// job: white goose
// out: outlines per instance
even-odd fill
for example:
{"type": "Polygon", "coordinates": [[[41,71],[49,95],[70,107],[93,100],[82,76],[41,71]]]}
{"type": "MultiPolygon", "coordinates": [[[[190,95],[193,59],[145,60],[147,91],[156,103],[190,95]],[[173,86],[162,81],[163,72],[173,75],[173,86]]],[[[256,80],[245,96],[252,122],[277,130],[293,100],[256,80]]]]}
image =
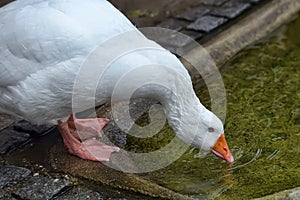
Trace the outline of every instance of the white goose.
{"type": "MultiPolygon", "coordinates": [[[[89,119],[75,119],[72,108],[72,96],[75,80],[82,64],[87,58],[90,52],[97,47],[105,49],[104,43],[114,37],[132,30],[146,41],[155,46],[157,50],[144,49],[124,55],[110,64],[109,68],[103,70],[102,79],[96,90],[95,105],[99,105],[110,100],[114,86],[122,76],[131,71],[137,70],[138,75],[131,77],[130,84],[124,86],[124,96],[130,87],[142,83],[142,80],[150,81],[158,81],[165,80],[166,86],[173,91],[154,85],[141,88],[134,96],[156,98],[161,102],[169,122],[177,136],[185,142],[199,148],[210,151],[228,162],[233,162],[233,158],[226,144],[222,122],[211,112],[202,105],[193,90],[191,80],[185,68],[175,56],[153,42],[144,38],[131,22],[106,0],[17,0],[1,8],[0,13],[0,112],[16,115],[36,124],[57,123],[65,144],[70,153],[85,159],[97,161],[108,161],[112,152],[119,151],[118,147],[109,146],[97,140],[88,139],[98,133],[106,125],[106,120],[101,118],[89,119]],[[78,129],[82,130],[88,134],[85,138],[78,139],[78,129]],[[139,69],[140,65],[149,66],[144,71],[139,69]],[[172,67],[164,67],[158,68],[152,65],[157,64],[172,67]],[[70,116],[66,122],[60,121],[70,116]]],[[[87,75],[93,76],[98,69],[102,70],[101,63],[103,58],[99,59],[99,65],[95,64],[93,69],[88,71],[87,75]]],[[[83,82],[85,91],[90,89],[89,78],[83,82]]],[[[131,46],[133,41],[122,40],[123,45],[131,46]]],[[[117,42],[111,46],[120,47],[117,42]]]]}

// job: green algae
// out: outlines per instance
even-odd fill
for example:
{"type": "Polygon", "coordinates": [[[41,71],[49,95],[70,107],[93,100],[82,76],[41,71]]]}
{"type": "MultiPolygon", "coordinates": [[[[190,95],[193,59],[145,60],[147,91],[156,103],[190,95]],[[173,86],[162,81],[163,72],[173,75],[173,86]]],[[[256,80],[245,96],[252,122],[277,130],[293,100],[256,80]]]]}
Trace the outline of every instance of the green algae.
{"type": "MultiPolygon", "coordinates": [[[[196,149],[190,149],[178,160],[166,168],[143,175],[144,177],[152,180],[157,183],[180,193],[187,194],[200,199],[212,198],[225,199],[247,199],[259,197],[300,186],[300,73],[300,40],[299,36],[300,26],[300,17],[297,20],[282,28],[271,36],[241,52],[231,61],[224,66],[223,80],[226,88],[227,100],[227,112],[225,128],[227,141],[236,160],[232,165],[219,160],[210,154],[206,155],[196,149]]],[[[144,146],[149,151],[164,146],[172,137],[170,127],[165,126],[159,135],[149,140],[143,139],[142,144],[133,138],[129,139],[128,147],[137,150],[139,145],[142,150],[144,146]]],[[[210,100],[207,88],[203,87],[195,91],[204,105],[210,107],[210,100]]]]}
{"type": "Polygon", "coordinates": [[[227,137],[234,149],[240,148],[244,150],[244,155],[247,154],[253,155],[256,149],[260,149],[260,155],[254,162],[244,167],[233,171],[234,181],[232,187],[220,196],[220,199],[244,199],[252,197],[259,197],[292,188],[300,186],[300,149],[299,145],[300,139],[300,126],[299,119],[300,97],[300,38],[295,36],[300,29],[300,18],[299,18],[267,40],[248,49],[240,53],[234,60],[227,64],[230,69],[223,77],[227,93],[228,109],[226,126],[226,130],[230,133],[227,137]]]}

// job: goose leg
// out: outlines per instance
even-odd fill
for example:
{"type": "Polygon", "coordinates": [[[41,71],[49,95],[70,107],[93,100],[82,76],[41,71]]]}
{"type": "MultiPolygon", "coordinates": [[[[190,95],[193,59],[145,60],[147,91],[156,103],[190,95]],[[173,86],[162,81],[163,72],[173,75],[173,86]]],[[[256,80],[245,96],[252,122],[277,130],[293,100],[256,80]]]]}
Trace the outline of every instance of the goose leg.
{"type": "Polygon", "coordinates": [[[85,119],[76,119],[73,113],[66,122],[58,121],[58,129],[62,136],[65,145],[70,153],[84,159],[95,161],[109,161],[112,152],[118,152],[120,149],[117,147],[109,146],[104,143],[100,141],[95,139],[95,137],[101,136],[101,131],[103,127],[107,124],[108,120],[103,118],[85,119]]]}

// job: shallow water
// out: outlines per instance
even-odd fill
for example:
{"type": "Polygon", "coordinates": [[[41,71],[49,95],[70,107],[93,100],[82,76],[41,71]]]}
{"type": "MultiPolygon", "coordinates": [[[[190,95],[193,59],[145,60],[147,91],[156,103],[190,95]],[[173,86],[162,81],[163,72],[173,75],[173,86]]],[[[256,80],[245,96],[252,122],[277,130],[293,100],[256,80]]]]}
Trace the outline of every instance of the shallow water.
{"type": "MultiPolygon", "coordinates": [[[[218,199],[243,199],[256,198],[284,190],[300,186],[300,63],[300,16],[298,19],[283,27],[271,36],[241,52],[224,67],[223,79],[227,93],[227,112],[225,128],[227,141],[235,158],[234,164],[228,164],[209,154],[205,157],[196,149],[190,149],[177,161],[168,167],[158,171],[143,175],[147,178],[176,191],[202,199],[218,197],[218,199]]],[[[209,100],[208,93],[204,87],[196,92],[203,103],[209,106],[209,100]]],[[[169,141],[158,135],[155,143],[165,144],[169,141]]],[[[136,141],[132,139],[129,143],[129,149],[139,149],[133,145],[136,141]]],[[[170,135],[171,129],[166,127],[162,134],[170,135]]],[[[144,148],[152,145],[144,140],[144,148]]]]}

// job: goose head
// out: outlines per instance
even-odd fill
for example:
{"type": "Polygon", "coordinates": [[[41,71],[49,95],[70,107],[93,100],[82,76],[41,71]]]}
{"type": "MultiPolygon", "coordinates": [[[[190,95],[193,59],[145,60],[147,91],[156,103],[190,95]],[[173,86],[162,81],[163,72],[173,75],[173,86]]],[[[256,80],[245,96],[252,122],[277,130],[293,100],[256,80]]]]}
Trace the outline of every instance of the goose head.
{"type": "Polygon", "coordinates": [[[209,151],[218,157],[230,163],[234,161],[225,139],[224,129],[222,121],[213,113],[207,109],[202,105],[197,97],[190,98],[185,105],[180,105],[183,107],[180,112],[176,112],[175,108],[180,106],[174,104],[173,102],[171,106],[165,106],[168,119],[169,123],[178,137],[187,144],[200,149],[207,151],[209,151]],[[169,109],[171,107],[174,109],[169,109]]]}
{"type": "Polygon", "coordinates": [[[209,151],[218,157],[230,163],[231,163],[235,160],[234,159],[230,151],[226,141],[224,131],[223,124],[219,118],[213,113],[205,108],[203,109],[202,110],[201,116],[201,121],[199,122],[199,126],[198,131],[195,135],[195,137],[192,143],[192,146],[199,148],[203,150],[207,150],[209,151]]]}

